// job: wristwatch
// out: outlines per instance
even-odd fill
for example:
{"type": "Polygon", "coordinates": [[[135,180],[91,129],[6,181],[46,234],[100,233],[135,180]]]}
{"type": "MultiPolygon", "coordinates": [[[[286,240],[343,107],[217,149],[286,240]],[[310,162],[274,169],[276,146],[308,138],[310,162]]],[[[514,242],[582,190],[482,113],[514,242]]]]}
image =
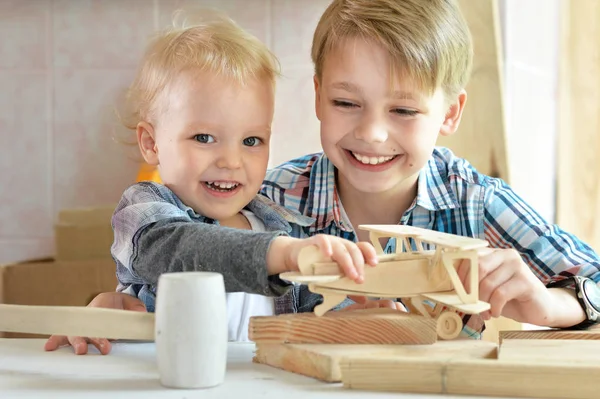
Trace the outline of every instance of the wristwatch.
{"type": "Polygon", "coordinates": [[[573,284],[575,289],[576,297],[586,314],[587,319],[576,325],[569,328],[574,329],[585,329],[600,322],[600,287],[590,278],[575,275],[559,281],[551,283],[546,287],[551,288],[563,288],[573,284]]]}

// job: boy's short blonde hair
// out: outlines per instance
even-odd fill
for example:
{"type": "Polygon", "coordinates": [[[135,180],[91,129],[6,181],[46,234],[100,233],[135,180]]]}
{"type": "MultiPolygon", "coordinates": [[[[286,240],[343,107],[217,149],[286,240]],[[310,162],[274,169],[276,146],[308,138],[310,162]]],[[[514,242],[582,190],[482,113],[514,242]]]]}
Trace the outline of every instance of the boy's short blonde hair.
{"type": "Polygon", "coordinates": [[[194,73],[206,71],[213,73],[220,79],[232,80],[242,85],[253,79],[259,79],[275,88],[276,79],[280,74],[279,62],[266,45],[225,16],[215,11],[199,10],[190,13],[180,10],[174,14],[172,27],[161,32],[150,42],[145,51],[133,82],[127,91],[125,101],[126,115],[119,115],[126,127],[135,130],[137,123],[142,120],[151,121],[161,111],[157,109],[160,97],[174,80],[183,73],[194,73]]]}
{"type": "Polygon", "coordinates": [[[360,38],[373,41],[386,49],[390,54],[393,72],[413,80],[420,89],[430,94],[442,86],[447,96],[453,96],[466,86],[471,70],[473,53],[470,32],[457,3],[451,0],[334,0],[322,15],[314,34],[312,48],[312,57],[315,67],[315,75],[321,80],[324,63],[329,53],[347,39],[360,38]]]}

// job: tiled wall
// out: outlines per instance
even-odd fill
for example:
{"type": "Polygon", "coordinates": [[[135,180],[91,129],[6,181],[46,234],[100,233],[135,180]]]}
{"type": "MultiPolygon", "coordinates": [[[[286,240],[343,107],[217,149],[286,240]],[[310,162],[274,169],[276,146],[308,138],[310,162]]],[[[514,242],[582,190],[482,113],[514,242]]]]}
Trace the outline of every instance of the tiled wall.
{"type": "MultiPolygon", "coordinates": [[[[148,35],[168,23],[173,10],[186,5],[214,6],[224,10],[242,25],[268,44],[281,60],[284,76],[278,87],[271,164],[275,165],[292,157],[319,150],[318,126],[313,105],[312,67],[309,56],[312,33],[318,19],[330,0],[0,0],[0,263],[49,255],[53,252],[52,225],[58,210],[68,207],[113,203],[117,201],[125,187],[134,181],[137,169],[133,151],[113,139],[124,135],[113,114],[115,97],[131,78],[138,58],[148,35]]],[[[528,159],[535,159],[534,171],[546,179],[536,182],[525,174],[515,173],[515,186],[549,213],[554,203],[547,196],[552,178],[553,157],[549,157],[554,133],[553,7],[538,7],[537,0],[506,0],[502,3],[510,32],[507,36],[507,100],[515,103],[507,108],[511,158],[514,171],[533,170],[522,163],[528,159]],[[538,145],[546,146],[534,154],[528,152],[538,145]]]]}

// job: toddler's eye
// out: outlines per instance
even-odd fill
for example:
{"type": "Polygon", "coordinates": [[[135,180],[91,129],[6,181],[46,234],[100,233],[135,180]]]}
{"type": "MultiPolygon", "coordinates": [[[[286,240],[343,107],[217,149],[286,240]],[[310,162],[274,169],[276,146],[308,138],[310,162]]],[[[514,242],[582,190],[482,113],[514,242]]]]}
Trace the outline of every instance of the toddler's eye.
{"type": "Polygon", "coordinates": [[[214,142],[214,137],[208,134],[198,134],[194,136],[194,140],[195,140],[201,143],[209,143],[214,142]]]}
{"type": "Polygon", "coordinates": [[[256,137],[248,137],[243,140],[243,144],[246,146],[257,146],[262,143],[262,140],[260,138],[256,137]]]}

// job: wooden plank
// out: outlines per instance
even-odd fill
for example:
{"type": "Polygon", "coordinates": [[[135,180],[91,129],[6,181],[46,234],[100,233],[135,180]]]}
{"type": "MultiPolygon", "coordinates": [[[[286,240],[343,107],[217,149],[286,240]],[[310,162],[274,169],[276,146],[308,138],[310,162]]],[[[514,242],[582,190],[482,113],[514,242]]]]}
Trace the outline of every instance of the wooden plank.
{"type": "Polygon", "coordinates": [[[257,344],[254,362],[267,365],[314,378],[327,382],[340,382],[342,378],[340,363],[346,356],[354,359],[366,357],[384,359],[402,357],[414,362],[429,358],[443,359],[460,358],[483,358],[495,355],[497,346],[489,342],[468,340],[454,340],[452,341],[440,341],[430,345],[350,345],[306,344],[271,344],[261,343],[257,344]]]}
{"type": "Polygon", "coordinates": [[[591,216],[600,213],[600,173],[596,165],[600,146],[600,63],[600,2],[595,0],[562,1],[561,20],[561,37],[559,73],[558,139],[557,180],[557,223],[563,228],[573,233],[593,247],[596,251],[600,250],[600,224],[591,216]]]}
{"type": "Polygon", "coordinates": [[[536,341],[512,342],[511,347],[505,348],[506,343],[500,348],[498,359],[494,355],[466,358],[447,358],[441,359],[434,356],[421,358],[368,356],[356,357],[350,356],[342,358],[339,365],[344,386],[351,389],[421,393],[535,398],[590,399],[598,397],[597,387],[589,382],[600,378],[600,365],[597,361],[600,343],[592,341],[545,341],[536,346],[530,345],[536,341]],[[586,360],[578,362],[579,355],[586,356],[586,360]],[[553,351],[560,348],[561,352],[558,357],[553,351]],[[565,362],[565,357],[573,359],[565,362]],[[526,354],[518,353],[526,350],[526,354]],[[548,344],[554,344],[551,349],[548,344]]]}
{"type": "Polygon", "coordinates": [[[594,340],[572,340],[554,339],[550,340],[512,339],[508,339],[503,342],[499,351],[498,359],[504,361],[525,361],[554,362],[567,364],[578,363],[590,363],[594,365],[600,364],[600,341],[594,340]]]}
{"type": "Polygon", "coordinates": [[[309,344],[431,344],[437,341],[436,320],[389,309],[369,309],[331,312],[319,317],[312,313],[285,314],[276,316],[255,316],[250,319],[249,328],[249,339],[257,343],[286,343],[309,344]]]}
{"type": "Polygon", "coordinates": [[[500,331],[500,340],[501,344],[505,340],[511,339],[528,340],[600,340],[600,328],[593,328],[595,329],[583,330],[559,330],[555,329],[535,330],[522,330],[500,331]]]}
{"type": "Polygon", "coordinates": [[[468,160],[481,172],[487,175],[501,178],[510,183],[510,174],[507,150],[504,114],[502,77],[503,63],[501,33],[497,0],[459,0],[459,4],[472,34],[474,50],[474,62],[471,78],[466,88],[468,95],[467,103],[458,131],[451,136],[439,138],[437,144],[451,149],[455,154],[468,160]]]}

